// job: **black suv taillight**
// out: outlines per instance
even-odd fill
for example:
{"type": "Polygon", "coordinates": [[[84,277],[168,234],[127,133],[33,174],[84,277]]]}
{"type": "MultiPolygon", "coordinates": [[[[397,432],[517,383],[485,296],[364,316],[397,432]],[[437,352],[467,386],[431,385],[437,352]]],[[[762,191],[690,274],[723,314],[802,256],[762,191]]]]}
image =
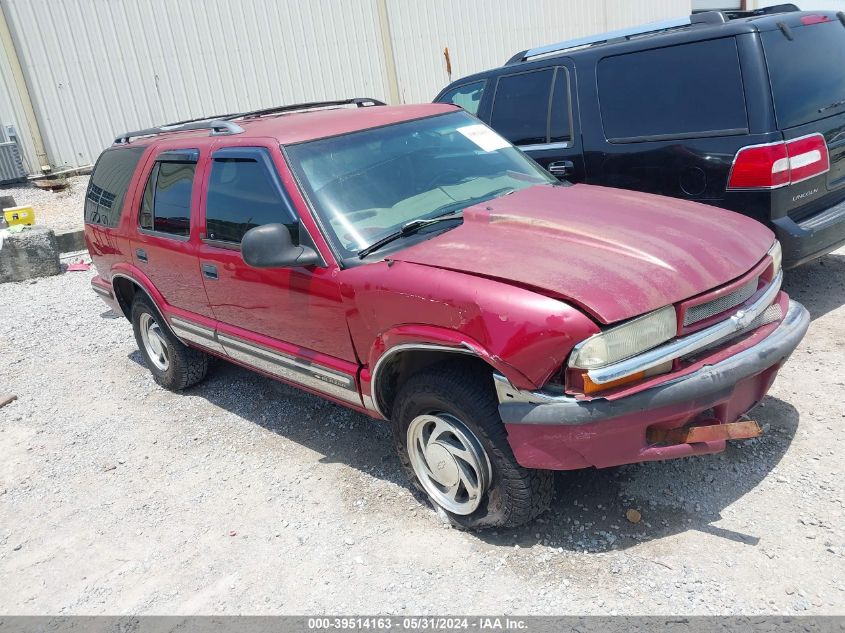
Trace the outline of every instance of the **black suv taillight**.
{"type": "Polygon", "coordinates": [[[740,149],[734,160],[728,183],[728,189],[772,189],[797,183],[812,177],[826,173],[830,168],[830,160],[827,146],[823,134],[815,133],[810,135],[784,142],[748,146],[740,149]]]}

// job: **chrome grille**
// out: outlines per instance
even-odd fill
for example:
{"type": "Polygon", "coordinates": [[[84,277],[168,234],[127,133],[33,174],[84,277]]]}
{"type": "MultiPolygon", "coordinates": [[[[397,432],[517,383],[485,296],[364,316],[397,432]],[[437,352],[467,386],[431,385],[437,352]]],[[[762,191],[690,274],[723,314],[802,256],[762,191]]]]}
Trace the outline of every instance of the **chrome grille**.
{"type": "Polygon", "coordinates": [[[738,306],[745,302],[756,292],[758,285],[758,280],[756,277],[736,290],[724,296],[705,303],[688,308],[684,316],[683,326],[689,326],[738,306]]]}
{"type": "Polygon", "coordinates": [[[750,325],[739,333],[743,334],[749,331],[782,319],[783,317],[783,312],[779,304],[775,303],[768,307],[765,311],[752,321],[750,325]]]}
{"type": "Polygon", "coordinates": [[[683,357],[682,360],[689,361],[701,355],[702,353],[723,345],[728,342],[745,335],[754,330],[765,325],[781,320],[783,317],[783,311],[778,303],[774,303],[759,315],[746,327],[732,334],[683,357]]]}

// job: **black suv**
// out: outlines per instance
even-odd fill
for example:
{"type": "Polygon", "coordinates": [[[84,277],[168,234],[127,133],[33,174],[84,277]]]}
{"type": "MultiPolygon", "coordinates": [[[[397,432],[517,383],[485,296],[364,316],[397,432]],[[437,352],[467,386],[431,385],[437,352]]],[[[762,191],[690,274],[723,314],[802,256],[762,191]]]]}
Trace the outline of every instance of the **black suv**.
{"type": "Polygon", "coordinates": [[[518,53],[502,67],[460,79],[441,92],[434,101],[456,103],[490,125],[557,176],[568,180],[650,192],[707,203],[747,214],[774,229],[783,246],[784,264],[790,267],[832,251],[845,241],[845,13],[802,12],[789,5],[748,16],[706,11],[687,18],[555,44],[518,53]]]}

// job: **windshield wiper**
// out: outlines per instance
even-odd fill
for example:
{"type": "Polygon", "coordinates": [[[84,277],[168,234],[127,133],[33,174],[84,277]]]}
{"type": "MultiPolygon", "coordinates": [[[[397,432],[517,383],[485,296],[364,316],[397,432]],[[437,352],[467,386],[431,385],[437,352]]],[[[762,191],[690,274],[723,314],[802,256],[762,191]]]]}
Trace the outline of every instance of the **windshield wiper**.
{"type": "Polygon", "coordinates": [[[358,258],[363,259],[373,252],[394,241],[406,236],[414,234],[427,227],[441,222],[461,219],[463,215],[463,209],[427,219],[419,219],[411,221],[403,225],[399,230],[380,239],[358,252],[358,258]]]}
{"type": "Polygon", "coordinates": [[[508,195],[516,190],[512,187],[504,187],[478,197],[451,202],[435,210],[435,213],[441,213],[431,218],[413,220],[402,226],[400,230],[390,234],[359,251],[358,257],[362,259],[385,245],[403,237],[413,234],[430,225],[445,221],[462,218],[464,209],[475,204],[503,195],[508,195]]]}

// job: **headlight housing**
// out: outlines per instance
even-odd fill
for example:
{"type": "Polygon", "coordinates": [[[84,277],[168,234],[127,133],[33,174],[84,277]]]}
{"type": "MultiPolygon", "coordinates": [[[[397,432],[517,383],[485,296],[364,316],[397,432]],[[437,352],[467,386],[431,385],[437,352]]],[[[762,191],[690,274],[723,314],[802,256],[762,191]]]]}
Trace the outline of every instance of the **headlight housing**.
{"type": "Polygon", "coordinates": [[[677,335],[677,318],[674,306],[668,306],[604,331],[589,338],[577,345],[572,354],[569,363],[570,367],[589,370],[600,368],[637,355],[673,338],[677,335]]]}
{"type": "Polygon", "coordinates": [[[768,255],[772,257],[773,263],[773,277],[777,275],[780,271],[782,267],[782,248],[780,242],[776,239],[770,250],[769,248],[768,255]]]}

